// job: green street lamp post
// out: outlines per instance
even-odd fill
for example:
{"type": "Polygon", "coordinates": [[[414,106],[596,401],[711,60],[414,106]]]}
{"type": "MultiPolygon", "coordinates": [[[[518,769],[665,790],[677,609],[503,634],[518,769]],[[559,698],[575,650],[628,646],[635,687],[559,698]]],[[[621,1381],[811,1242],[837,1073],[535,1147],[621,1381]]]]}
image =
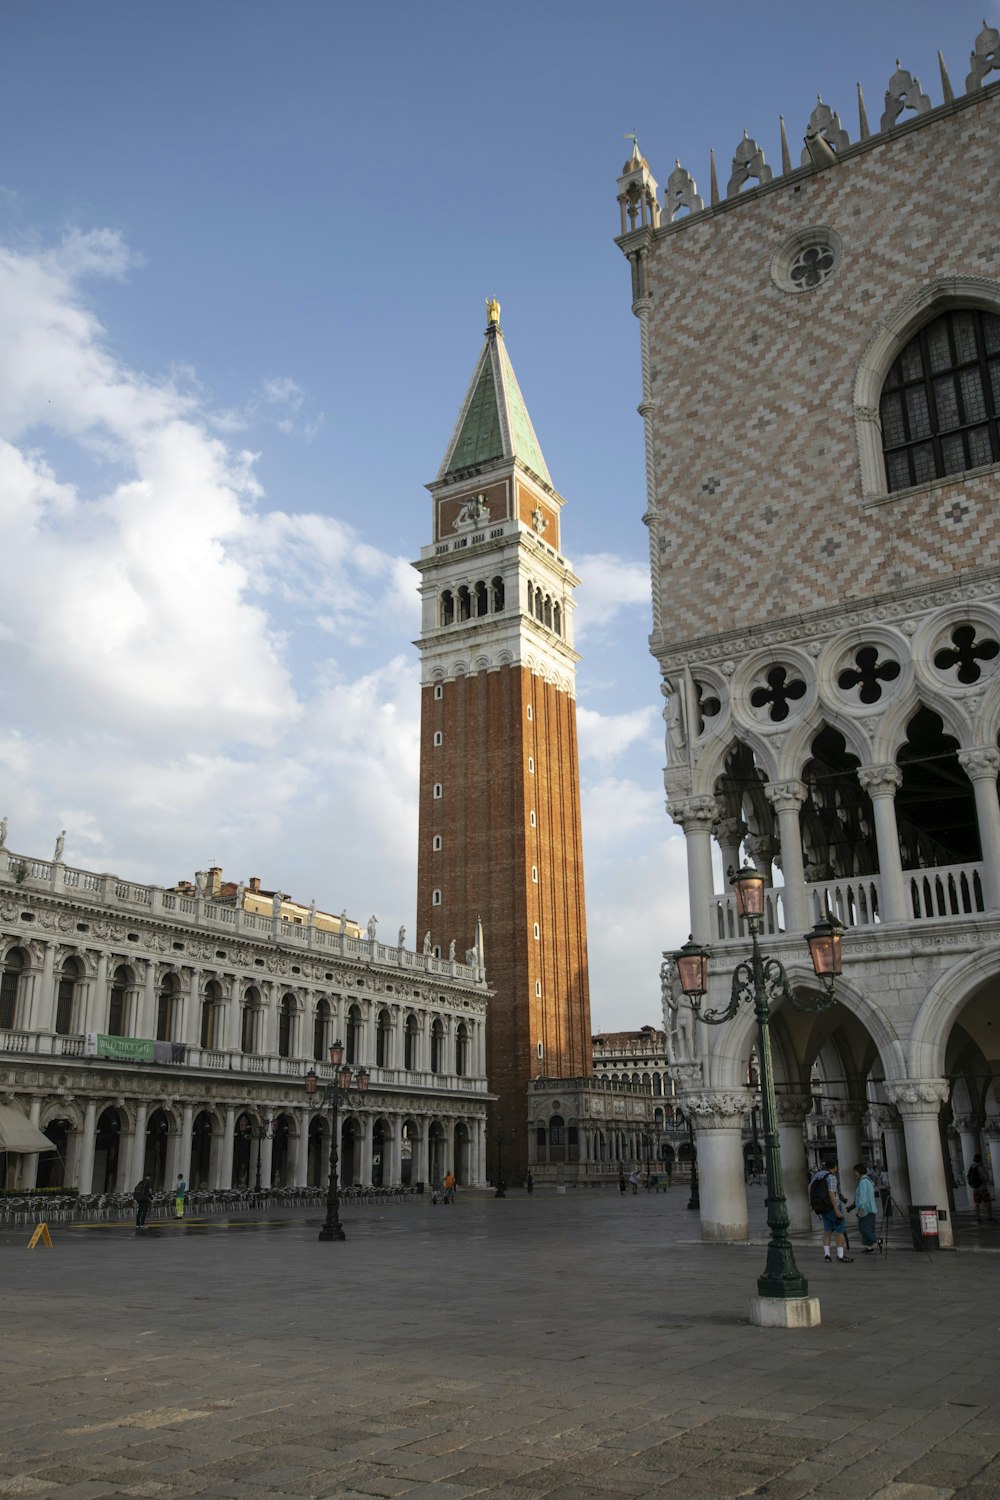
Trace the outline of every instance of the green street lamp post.
{"type": "Polygon", "coordinates": [[[335,1071],[334,1077],[324,1088],[321,1097],[317,1101],[318,1079],[315,1070],[310,1069],[304,1080],[306,1092],[310,1099],[331,1110],[331,1139],[326,1219],[318,1235],[320,1241],[344,1241],[346,1236],[339,1219],[338,1144],[338,1109],[354,1088],[363,1095],[367,1090],[370,1078],[367,1070],[362,1067],[355,1072],[349,1064],[343,1063],[344,1046],[338,1039],[329,1049],[330,1062],[335,1071]]]}
{"type": "Polygon", "coordinates": [[[697,1148],[692,1119],[689,1113],[683,1110],[682,1106],[677,1106],[675,1112],[682,1124],[686,1124],[689,1143],[690,1177],[690,1195],[686,1208],[690,1211],[700,1211],[700,1196],[697,1161],[697,1148]]]}
{"type": "Polygon", "coordinates": [[[761,1298],[802,1298],[808,1295],[808,1283],[796,1265],[788,1232],[789,1220],[783,1188],[776,1113],[770,1031],[772,1004],[779,999],[802,1011],[818,1012],[834,1003],[834,978],[842,972],[840,925],[832,920],[819,921],[806,937],[815,973],[824,985],[825,994],[808,998],[795,995],[780,961],[762,955],[758,940],[763,922],[765,879],[758,871],[745,867],[732,881],[738,915],[746,921],[752,944],[752,960],[739,962],[733,974],[730,1003],[723,1009],[701,1012],[701,1001],[708,989],[709,950],[690,940],[673,956],[683,992],[689,999],[694,1015],[705,1024],[718,1025],[734,1018],[743,1003],[753,1003],[758,1030],[758,1052],[767,1185],[767,1221],[770,1233],[765,1273],[757,1279],[761,1298]]]}

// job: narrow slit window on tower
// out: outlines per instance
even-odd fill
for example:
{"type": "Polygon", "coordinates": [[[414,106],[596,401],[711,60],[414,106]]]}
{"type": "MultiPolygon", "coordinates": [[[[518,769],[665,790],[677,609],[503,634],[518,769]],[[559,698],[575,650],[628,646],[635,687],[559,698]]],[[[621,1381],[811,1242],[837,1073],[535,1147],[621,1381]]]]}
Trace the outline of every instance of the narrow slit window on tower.
{"type": "Polygon", "coordinates": [[[434,731],[433,742],[435,747],[441,746],[443,743],[443,735],[442,731],[434,731]]]}
{"type": "Polygon", "coordinates": [[[528,763],[528,767],[529,773],[533,774],[535,770],[534,758],[529,756],[528,763]]]}
{"type": "Polygon", "coordinates": [[[432,894],[432,905],[439,906],[442,904],[442,893],[440,889],[435,889],[432,894]]]}
{"type": "Polygon", "coordinates": [[[536,941],[540,940],[540,928],[537,922],[533,926],[533,937],[536,941]]]}
{"type": "Polygon", "coordinates": [[[534,810],[531,810],[529,816],[529,822],[530,826],[534,828],[536,825],[536,815],[534,810]]]}
{"type": "Polygon", "coordinates": [[[526,710],[526,716],[529,721],[533,721],[533,706],[529,703],[526,710]]]}
{"type": "Polygon", "coordinates": [[[442,784],[438,783],[434,784],[433,793],[433,797],[436,799],[440,799],[443,794],[443,789],[442,784]]]}
{"type": "Polygon", "coordinates": [[[442,839],[441,835],[434,835],[432,841],[432,847],[433,851],[440,851],[442,848],[442,839]]]}
{"type": "Polygon", "coordinates": [[[434,700],[440,701],[443,697],[443,685],[439,683],[434,685],[434,700]]]}
{"type": "Polygon", "coordinates": [[[542,993],[540,980],[535,980],[535,996],[540,998],[542,993]]]}
{"type": "Polygon", "coordinates": [[[532,883],[538,883],[538,871],[537,866],[533,865],[532,868],[531,873],[532,883]]]}

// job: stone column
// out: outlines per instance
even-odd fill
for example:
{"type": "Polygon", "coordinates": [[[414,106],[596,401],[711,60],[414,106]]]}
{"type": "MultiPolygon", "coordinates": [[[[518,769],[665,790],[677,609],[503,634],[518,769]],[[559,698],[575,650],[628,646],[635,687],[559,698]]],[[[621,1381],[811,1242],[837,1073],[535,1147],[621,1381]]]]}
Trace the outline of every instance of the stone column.
{"type": "Polygon", "coordinates": [[[398,1186],[401,1178],[400,1165],[400,1135],[402,1124],[399,1117],[390,1117],[388,1121],[389,1133],[384,1137],[383,1185],[389,1187],[398,1186]]]}
{"type": "Polygon", "coordinates": [[[224,1141],[223,1137],[214,1126],[211,1137],[209,1156],[208,1179],[207,1187],[211,1190],[216,1190],[221,1187],[224,1141]]]}
{"type": "Polygon", "coordinates": [[[260,1142],[260,1175],[262,1190],[271,1187],[273,1159],[273,1137],[265,1136],[260,1142]]]}
{"type": "Polygon", "coordinates": [[[700,1197],[701,1236],[708,1241],[738,1242],[748,1240],[749,1233],[742,1147],[742,1128],[748,1112],[746,1097],[741,1094],[716,1091],[708,1091],[697,1094],[683,1094],[680,1101],[685,1113],[694,1120],[700,1197]]]}
{"type": "MultiPolygon", "coordinates": [[[[39,1160],[39,1153],[31,1153],[22,1157],[22,1168],[20,1185],[23,1190],[33,1189],[36,1185],[39,1160]]],[[[40,1097],[32,1097],[29,1106],[28,1118],[30,1122],[36,1129],[40,1128],[41,1107],[42,1101],[40,1097]]]]}
{"type": "Polygon", "coordinates": [[[108,955],[102,952],[98,956],[96,968],[96,977],[90,986],[81,1029],[85,1032],[100,1032],[106,1023],[107,1017],[108,985],[108,955]]]}
{"type": "Polygon", "coordinates": [[[51,1032],[54,1028],[55,1012],[55,987],[54,972],[56,949],[55,943],[46,943],[44,947],[40,984],[33,992],[31,1000],[22,1019],[25,1029],[44,1030],[51,1032]]]}
{"type": "Polygon", "coordinates": [[[203,999],[200,970],[192,968],[188,970],[188,983],[187,1012],[181,1038],[191,1049],[200,1048],[201,1036],[201,1008],[203,999]]]}
{"type": "MultiPolygon", "coordinates": [[[[824,1115],[833,1124],[841,1175],[848,1173],[855,1163],[862,1159],[861,1136],[860,1129],[864,1106],[854,1100],[824,1099],[824,1115]]],[[[848,1190],[847,1184],[852,1180],[848,1177],[842,1185],[846,1194],[848,1190]]]]}
{"type": "Polygon", "coordinates": [[[92,1190],[94,1167],[94,1155],[96,1132],[97,1102],[91,1099],[86,1101],[82,1136],[76,1166],[76,1187],[81,1194],[89,1194],[92,1190]]]}
{"type": "Polygon", "coordinates": [[[370,1186],[372,1181],[372,1170],[373,1142],[372,1135],[373,1121],[371,1116],[366,1114],[358,1117],[358,1122],[361,1131],[359,1176],[358,1180],[362,1186],[370,1186]]]}
{"type": "Polygon", "coordinates": [[[146,1039],[153,1039],[156,1035],[156,1011],[157,1007],[155,986],[156,980],[156,967],[154,959],[146,960],[140,1020],[139,1036],[146,1039]]]}
{"type": "Polygon", "coordinates": [[[939,1242],[942,1249],[954,1249],[953,1227],[948,1209],[949,1197],[939,1127],[940,1107],[950,1096],[950,1085],[946,1079],[920,1079],[885,1083],[886,1095],[896,1106],[902,1119],[913,1204],[934,1205],[948,1213],[948,1218],[939,1221],[939,1242]]]}
{"type": "Polygon", "coordinates": [[[419,1135],[417,1140],[413,1143],[412,1166],[412,1183],[421,1182],[428,1183],[428,1133],[430,1122],[426,1115],[418,1120],[419,1135]]]}
{"type": "Polygon", "coordinates": [[[972,782],[975,798],[983,867],[983,891],[986,910],[993,911],[1000,909],[1000,803],[997,792],[997,777],[1000,770],[1000,751],[990,746],[958,751],[958,760],[972,782]]]}
{"type": "Polygon", "coordinates": [[[805,1146],[804,1123],[813,1106],[811,1095],[780,1094],[776,1098],[778,1132],[785,1197],[791,1232],[807,1232],[815,1226],[815,1218],[809,1203],[808,1185],[810,1175],[805,1146]]]}
{"type": "Polygon", "coordinates": [[[982,1130],[982,1147],[983,1163],[992,1182],[992,1191],[994,1198],[1000,1185],[1000,1120],[996,1117],[987,1117],[982,1130]]]}
{"type": "Polygon", "coordinates": [[[807,796],[805,785],[798,779],[765,785],[765,795],[777,814],[780,846],[780,859],[783,878],[783,910],[785,931],[805,934],[811,926],[805,883],[800,817],[800,810],[807,796]]]}
{"type": "Polygon", "coordinates": [[[692,936],[696,941],[706,944],[718,935],[712,931],[711,908],[713,893],[713,879],[711,845],[711,830],[719,815],[719,806],[711,795],[668,800],[667,810],[674,822],[683,828],[686,840],[689,904],[692,936]]]}
{"type": "MultiPolygon", "coordinates": [[[[376,1011],[374,1003],[371,999],[365,999],[361,1001],[363,1015],[360,1043],[360,1055],[358,1062],[367,1067],[373,1067],[375,1063],[376,1052],[375,1039],[375,1027],[376,1011]]],[[[371,1178],[366,1178],[366,1183],[371,1178]]]]}
{"type": "Polygon", "coordinates": [[[223,1046],[231,1053],[239,1053],[241,1045],[241,992],[243,980],[240,976],[234,976],[226,1002],[226,1032],[223,1046]]]}
{"type": "Polygon", "coordinates": [[[724,888],[728,888],[730,869],[735,876],[740,867],[740,847],[747,832],[747,826],[740,817],[719,819],[713,830],[721,852],[724,888]]]}
{"type": "Polygon", "coordinates": [[[136,1106],[134,1128],[132,1134],[128,1166],[129,1180],[125,1187],[132,1188],[145,1174],[145,1155],[148,1114],[148,1105],[146,1101],[139,1101],[136,1106]]]}
{"type": "Polygon", "coordinates": [[[298,1133],[296,1144],[294,1186],[301,1187],[308,1185],[308,1159],[310,1112],[306,1109],[300,1109],[295,1112],[298,1125],[298,1133]]]}
{"type": "Polygon", "coordinates": [[[891,1197],[898,1208],[903,1209],[912,1201],[903,1127],[897,1110],[890,1106],[878,1106],[880,1126],[884,1137],[886,1167],[891,1197]]]}
{"type": "Polygon", "coordinates": [[[872,802],[879,863],[879,880],[883,909],[880,914],[883,922],[907,921],[908,913],[905,879],[903,875],[894,803],[895,793],[902,781],[902,773],[897,765],[890,763],[859,768],[857,773],[860,785],[868,792],[872,802]]]}
{"type": "Polygon", "coordinates": [[[174,1179],[178,1173],[182,1173],[186,1182],[190,1185],[193,1125],[194,1108],[192,1104],[186,1102],[182,1107],[182,1119],[179,1150],[174,1169],[174,1179]]]}
{"type": "Polygon", "coordinates": [[[221,1158],[218,1184],[220,1189],[229,1189],[232,1185],[236,1109],[230,1106],[226,1108],[221,1158]]]}

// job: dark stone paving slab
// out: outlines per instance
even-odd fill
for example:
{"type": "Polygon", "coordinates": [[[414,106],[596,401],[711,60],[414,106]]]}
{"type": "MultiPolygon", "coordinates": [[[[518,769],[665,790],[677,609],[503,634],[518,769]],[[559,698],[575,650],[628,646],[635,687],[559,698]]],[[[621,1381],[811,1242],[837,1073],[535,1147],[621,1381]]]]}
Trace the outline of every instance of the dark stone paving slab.
{"type": "Polygon", "coordinates": [[[859,1258],[850,1267],[826,1268],[812,1243],[796,1251],[823,1304],[819,1330],[763,1331],[748,1324],[748,1304],[763,1263],[761,1222],[750,1246],[704,1246],[695,1237],[684,1194],[629,1197],[536,1193],[533,1198],[466,1195],[448,1216],[425,1204],[353,1214],[345,1244],[318,1244],[318,1221],[213,1223],[137,1238],[128,1225],[54,1226],[55,1249],[25,1253],[26,1233],[0,1234],[4,1359],[0,1374],[0,1500],[85,1500],[300,1497],[514,1500],[713,1500],[758,1495],[774,1500],[833,1495],[839,1500],[1000,1500],[1000,1301],[994,1291],[1000,1241],[974,1235],[970,1252],[919,1256],[897,1234],[887,1258],[859,1258]]]}

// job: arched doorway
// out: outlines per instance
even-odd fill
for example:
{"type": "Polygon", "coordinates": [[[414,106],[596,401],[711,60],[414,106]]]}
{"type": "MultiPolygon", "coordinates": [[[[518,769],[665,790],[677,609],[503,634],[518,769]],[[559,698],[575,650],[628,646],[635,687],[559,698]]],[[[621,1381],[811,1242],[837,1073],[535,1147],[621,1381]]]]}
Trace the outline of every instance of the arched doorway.
{"type": "Polygon", "coordinates": [[[102,1112],[97,1121],[94,1154],[93,1191],[100,1193],[111,1193],[118,1187],[119,1144],[121,1128],[121,1118],[118,1109],[110,1106],[102,1112]]]}
{"type": "Polygon", "coordinates": [[[356,1122],[350,1118],[342,1121],[339,1166],[339,1179],[342,1186],[351,1186],[359,1181],[360,1132],[356,1122]]]}
{"type": "Polygon", "coordinates": [[[289,1185],[290,1179],[289,1165],[291,1130],[291,1118],[286,1114],[278,1114],[273,1123],[271,1166],[271,1187],[284,1187],[289,1185]]]}
{"type": "Polygon", "coordinates": [[[385,1159],[387,1128],[383,1120],[378,1119],[374,1122],[372,1136],[372,1187],[382,1187],[385,1183],[385,1176],[386,1164],[385,1159]]]}
{"type": "Polygon", "coordinates": [[[251,1185],[252,1163],[252,1150],[254,1138],[254,1118],[245,1111],[237,1119],[234,1133],[232,1182],[234,1187],[245,1189],[251,1185]]]}
{"type": "Polygon", "coordinates": [[[203,1110],[198,1113],[193,1121],[191,1162],[187,1179],[191,1188],[206,1189],[210,1184],[213,1129],[211,1116],[208,1111],[203,1110]]]}
{"type": "Polygon", "coordinates": [[[414,1185],[414,1161],[416,1144],[419,1136],[416,1124],[411,1118],[403,1122],[401,1133],[401,1160],[400,1165],[402,1186],[407,1187],[414,1185]]]}
{"type": "Polygon", "coordinates": [[[436,1121],[431,1124],[428,1134],[428,1172],[431,1185],[435,1187],[440,1187],[446,1170],[445,1155],[445,1135],[444,1130],[440,1122],[436,1121]]]}
{"type": "Polygon", "coordinates": [[[144,1174],[150,1178],[154,1191],[160,1191],[165,1187],[168,1142],[170,1123],[166,1113],[162,1108],[154,1111],[149,1118],[147,1125],[144,1174]]]}
{"type": "Polygon", "coordinates": [[[327,1185],[329,1177],[328,1162],[329,1154],[326,1125],[321,1117],[315,1116],[309,1121],[308,1136],[307,1185],[315,1187],[327,1185]]]}
{"type": "Polygon", "coordinates": [[[454,1164],[453,1171],[459,1185],[468,1185],[470,1181],[470,1139],[468,1127],[461,1122],[456,1125],[454,1135],[454,1164]]]}
{"type": "Polygon", "coordinates": [[[66,1186],[66,1162],[71,1136],[74,1128],[72,1120],[65,1118],[55,1118],[44,1127],[42,1132],[55,1148],[55,1152],[39,1154],[36,1187],[43,1188],[66,1186]]]}

